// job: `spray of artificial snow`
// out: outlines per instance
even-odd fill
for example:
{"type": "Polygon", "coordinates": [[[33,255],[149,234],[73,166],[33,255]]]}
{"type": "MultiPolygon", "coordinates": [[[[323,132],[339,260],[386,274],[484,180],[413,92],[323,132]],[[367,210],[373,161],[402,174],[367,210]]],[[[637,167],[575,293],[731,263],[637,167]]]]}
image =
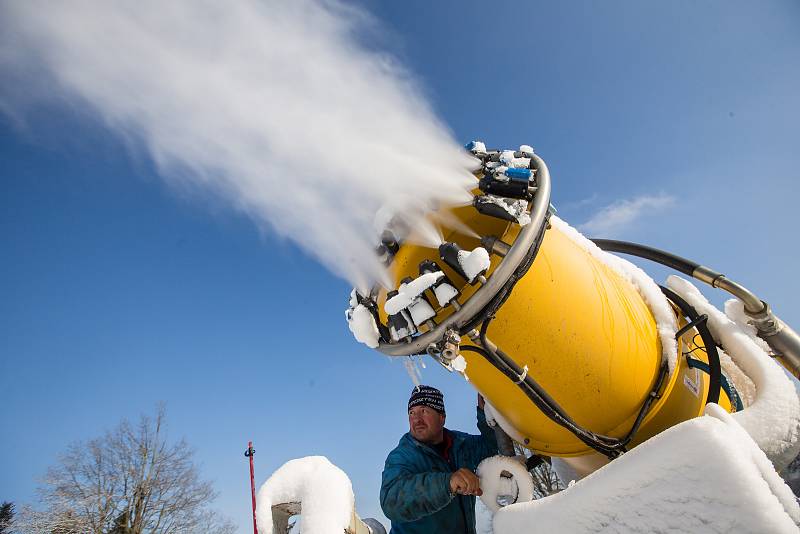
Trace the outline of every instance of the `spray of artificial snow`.
{"type": "Polygon", "coordinates": [[[257,519],[260,534],[273,534],[272,505],[287,503],[301,503],[300,531],[318,534],[340,534],[349,527],[354,508],[354,497],[351,482],[345,473],[323,456],[312,456],[289,461],[273,473],[260,489],[257,496],[257,519]]]}
{"type": "Polygon", "coordinates": [[[10,94],[34,94],[87,107],[127,140],[135,140],[147,149],[163,175],[173,183],[223,197],[264,226],[292,240],[340,276],[361,287],[386,276],[372,251],[378,239],[372,222],[381,205],[391,204],[391,215],[413,228],[421,212],[434,202],[465,203],[472,199],[467,190],[475,181],[465,169],[474,164],[436,118],[410,77],[392,58],[364,47],[364,33],[378,34],[377,23],[359,9],[333,0],[242,0],[230,4],[203,0],[115,2],[98,1],[54,2],[0,2],[0,76],[18,83],[0,93],[0,109],[19,108],[19,102],[9,102],[10,94]]]}

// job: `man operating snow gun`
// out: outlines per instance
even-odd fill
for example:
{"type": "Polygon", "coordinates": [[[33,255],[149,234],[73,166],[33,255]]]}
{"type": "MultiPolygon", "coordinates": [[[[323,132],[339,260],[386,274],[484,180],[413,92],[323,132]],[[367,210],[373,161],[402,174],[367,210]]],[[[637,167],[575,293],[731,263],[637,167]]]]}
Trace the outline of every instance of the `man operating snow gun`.
{"type": "Polygon", "coordinates": [[[483,459],[498,454],[494,432],[487,424],[483,409],[483,398],[478,395],[477,425],[482,435],[472,435],[444,428],[446,416],[442,392],[430,386],[422,385],[414,388],[408,402],[409,432],[402,437],[397,447],[389,453],[383,473],[380,500],[383,511],[392,522],[391,534],[427,534],[437,532],[472,534],[476,533],[475,518],[475,496],[481,495],[479,480],[474,471],[483,459]]]}
{"type": "MultiPolygon", "coordinates": [[[[460,373],[487,401],[499,426],[514,442],[539,455],[561,458],[580,479],[669,428],[702,415],[707,404],[719,404],[727,414],[744,410],[749,406],[740,399],[749,386],[732,378],[740,375],[719,352],[720,339],[715,339],[709,327],[711,314],[697,310],[703,304],[677,279],[662,287],[638,267],[604,250],[611,250],[650,259],[735,295],[744,309],[736,321],[751,330],[756,343],[767,344],[787,370],[798,373],[800,358],[800,337],[778,319],[759,298],[712,269],[668,253],[637,244],[597,239],[593,242],[556,215],[550,202],[551,178],[546,163],[526,144],[515,150],[488,149],[478,140],[465,146],[475,159],[473,202],[467,205],[437,206],[426,217],[440,238],[438,247],[424,240],[422,231],[386,223],[393,245],[385,260],[390,278],[369,288],[354,288],[345,318],[356,339],[391,357],[429,356],[449,371],[460,373]]],[[[794,423],[785,417],[773,427],[782,429],[776,443],[782,443],[778,466],[795,448],[794,423]]],[[[797,398],[787,400],[794,408],[797,398]]]]}

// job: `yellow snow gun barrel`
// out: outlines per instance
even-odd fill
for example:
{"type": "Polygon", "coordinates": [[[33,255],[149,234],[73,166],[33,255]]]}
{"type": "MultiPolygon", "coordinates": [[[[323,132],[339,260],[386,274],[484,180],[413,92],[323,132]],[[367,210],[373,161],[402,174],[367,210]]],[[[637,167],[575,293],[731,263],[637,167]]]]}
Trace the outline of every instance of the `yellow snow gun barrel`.
{"type": "Polygon", "coordinates": [[[503,429],[520,444],[545,456],[579,456],[596,453],[612,458],[673,425],[701,414],[707,402],[718,402],[731,411],[729,395],[720,394],[722,377],[716,347],[702,317],[670,290],[660,291],[653,281],[650,294],[641,286],[644,274],[637,278],[604,258],[605,253],[554,215],[550,202],[551,181],[546,163],[527,146],[517,151],[494,151],[475,144],[468,147],[481,162],[473,205],[449,208],[450,217],[431,220],[459,220],[455,226],[437,223],[444,242],[438,247],[418,245],[419,240],[385,238],[383,249],[396,287],[374,287],[367,296],[353,292],[347,316],[354,332],[374,331],[375,339],[366,342],[389,356],[429,355],[450,370],[461,372],[499,414],[503,429]],[[353,323],[373,321],[364,327],[353,323]]]}
{"type": "Polygon", "coordinates": [[[631,255],[664,265],[709,285],[727,292],[739,300],[748,323],[754,328],[756,335],[766,342],[774,358],[789,372],[796,378],[800,378],[800,335],[773,313],[769,304],[762,300],[747,288],[711,268],[668,252],[644,245],[624,241],[601,239],[593,239],[594,243],[606,251],[631,255]]]}

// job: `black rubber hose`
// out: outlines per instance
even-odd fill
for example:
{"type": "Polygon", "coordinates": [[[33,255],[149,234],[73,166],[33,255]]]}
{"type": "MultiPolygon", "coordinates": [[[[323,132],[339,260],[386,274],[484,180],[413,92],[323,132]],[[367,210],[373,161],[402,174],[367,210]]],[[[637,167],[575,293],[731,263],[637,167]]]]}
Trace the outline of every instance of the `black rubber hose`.
{"type": "Polygon", "coordinates": [[[523,381],[519,381],[519,376],[507,362],[503,361],[502,357],[484,348],[469,345],[465,345],[460,349],[478,353],[485,357],[487,361],[520,387],[523,392],[544,415],[571,432],[586,445],[611,458],[618,456],[619,452],[610,444],[606,444],[584,430],[573,422],[556,411],[530,386],[529,376],[523,381]]]}
{"type": "Polygon", "coordinates": [[[483,324],[480,331],[480,340],[483,350],[478,353],[491,356],[489,361],[515,383],[542,412],[553,421],[569,431],[585,444],[612,459],[624,451],[624,444],[619,439],[594,433],[585,429],[572,420],[554,399],[536,382],[534,378],[523,371],[512,358],[498,348],[491,350],[486,340],[486,334],[492,318],[488,318],[483,324]],[[524,379],[520,379],[524,373],[524,379]]]}
{"type": "Polygon", "coordinates": [[[659,393],[666,377],[668,369],[666,362],[662,362],[654,388],[645,400],[640,410],[634,423],[629,431],[621,441],[622,445],[625,446],[632,440],[639,428],[645,417],[649,411],[650,407],[655,400],[659,398],[659,393]]]}
{"type": "Polygon", "coordinates": [[[701,265],[666,251],[635,243],[623,241],[603,239],[591,239],[598,247],[606,251],[622,253],[644,258],[668,266],[689,276],[693,276],[695,269],[701,265]]]}
{"type": "Polygon", "coordinates": [[[682,313],[692,321],[697,323],[695,326],[704,343],[709,362],[709,388],[706,400],[706,404],[719,402],[721,386],[721,366],[716,343],[708,328],[705,320],[701,320],[701,318],[697,311],[675,292],[668,288],[660,286],[663,293],[681,309],[682,313]]]}

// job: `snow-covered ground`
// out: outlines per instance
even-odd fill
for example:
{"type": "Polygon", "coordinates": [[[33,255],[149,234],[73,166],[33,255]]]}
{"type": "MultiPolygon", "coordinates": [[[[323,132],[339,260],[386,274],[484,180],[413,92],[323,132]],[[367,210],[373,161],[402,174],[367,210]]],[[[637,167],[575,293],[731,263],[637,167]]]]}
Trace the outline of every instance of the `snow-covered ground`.
{"type": "Polygon", "coordinates": [[[800,523],[800,509],[791,491],[776,472],[765,455],[734,419],[716,405],[710,405],[706,416],[687,421],[660,434],[561,492],[543,499],[507,506],[494,515],[494,534],[518,534],[526,532],[603,532],[649,533],[654,532],[726,532],[795,533],[800,523]]]}

